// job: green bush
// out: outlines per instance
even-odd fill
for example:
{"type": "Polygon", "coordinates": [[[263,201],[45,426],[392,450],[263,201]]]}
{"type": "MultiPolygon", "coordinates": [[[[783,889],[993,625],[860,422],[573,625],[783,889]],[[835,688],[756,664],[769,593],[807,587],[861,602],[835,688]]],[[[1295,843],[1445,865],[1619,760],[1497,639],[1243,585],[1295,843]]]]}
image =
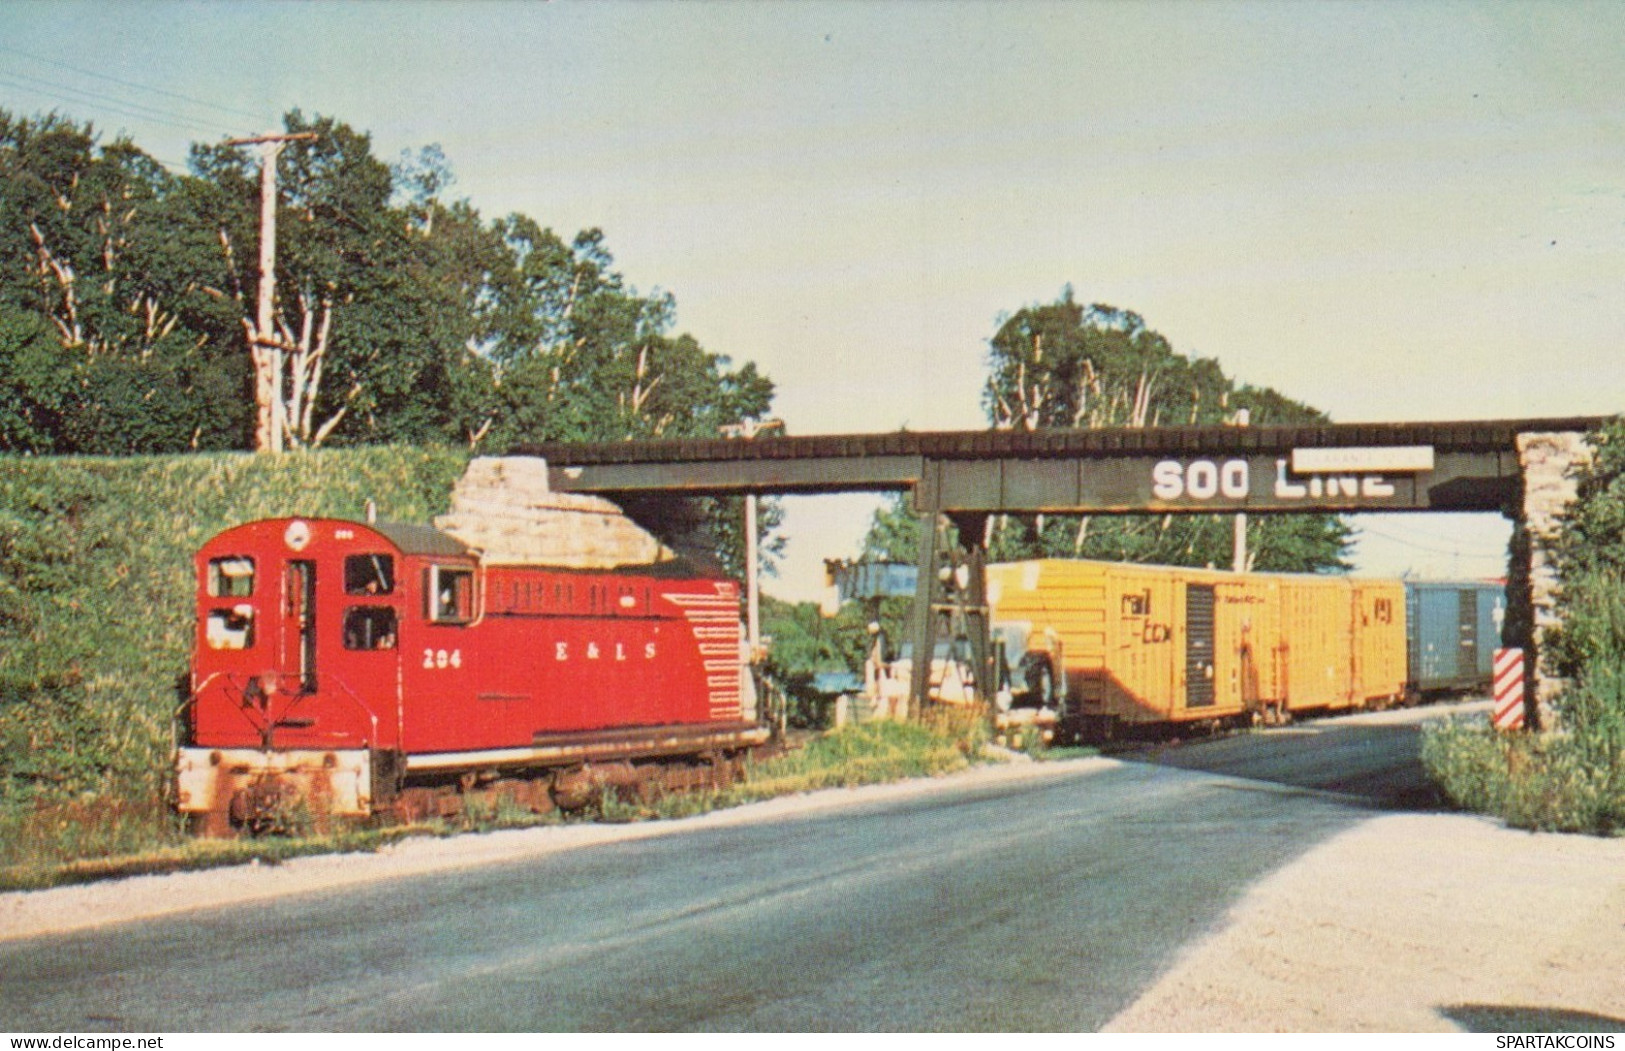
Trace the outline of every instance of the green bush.
{"type": "Polygon", "coordinates": [[[1565,618],[1555,640],[1559,668],[1569,676],[1569,684],[1557,702],[1561,726],[1596,764],[1617,766],[1625,741],[1625,572],[1611,567],[1586,569],[1565,582],[1565,618]]]}
{"type": "Polygon", "coordinates": [[[1454,803],[1467,810],[1497,815],[1516,828],[1612,835],[1625,831],[1625,782],[1619,762],[1599,764],[1588,745],[1572,734],[1497,733],[1484,722],[1454,721],[1425,729],[1421,756],[1428,773],[1454,803]]]}

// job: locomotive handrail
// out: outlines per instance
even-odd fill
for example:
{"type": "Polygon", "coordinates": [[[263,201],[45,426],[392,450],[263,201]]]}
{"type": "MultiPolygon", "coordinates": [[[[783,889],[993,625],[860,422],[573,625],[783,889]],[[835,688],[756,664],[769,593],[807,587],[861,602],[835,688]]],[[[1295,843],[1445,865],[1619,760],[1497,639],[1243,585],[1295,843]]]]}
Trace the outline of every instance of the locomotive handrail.
{"type": "Polygon", "coordinates": [[[489,567],[485,560],[485,554],[483,550],[476,549],[476,577],[477,585],[474,598],[475,608],[473,618],[464,626],[468,628],[478,628],[483,622],[486,615],[488,599],[487,599],[489,567]]]}
{"type": "MultiPolygon", "coordinates": [[[[248,693],[248,685],[239,686],[235,674],[228,672],[215,672],[206,677],[177,711],[177,715],[188,706],[194,705],[205,689],[217,678],[223,678],[229,686],[235,688],[239,696],[246,697],[248,693]]],[[[257,734],[261,735],[262,739],[266,737],[269,723],[258,720],[250,713],[254,710],[246,704],[239,704],[232,707],[257,734]]],[[[269,719],[269,711],[264,713],[269,719]]]]}
{"type": "MultiPolygon", "coordinates": [[[[170,722],[171,746],[169,752],[172,764],[178,765],[180,742],[179,726],[183,713],[196,702],[196,691],[192,691],[172,712],[170,722]]],[[[178,806],[178,783],[174,777],[164,779],[163,798],[167,806],[178,806]]]]}
{"type": "MultiPolygon", "coordinates": [[[[363,747],[371,748],[378,738],[378,718],[358,695],[341,679],[331,675],[330,681],[335,682],[368,719],[371,729],[370,734],[363,743],[363,747]]],[[[316,695],[311,692],[300,692],[275,721],[268,722],[266,729],[267,750],[271,748],[271,739],[277,726],[285,720],[302,702],[316,695]]]]}
{"type": "MultiPolygon", "coordinates": [[[[171,749],[172,753],[179,748],[179,736],[177,729],[179,721],[187,709],[195,706],[201,693],[215,680],[223,677],[235,686],[234,677],[228,672],[215,672],[209,674],[173,711],[171,717],[171,749]]],[[[254,730],[263,732],[263,727],[247,716],[245,708],[238,706],[239,712],[254,730]]]]}
{"type": "Polygon", "coordinates": [[[364,746],[370,749],[378,742],[378,717],[362,699],[342,679],[333,678],[339,686],[361,710],[363,714],[367,716],[371,726],[371,733],[364,746]]]}
{"type": "Polygon", "coordinates": [[[180,737],[179,730],[180,721],[186,711],[196,703],[198,693],[213,679],[222,673],[211,673],[196,690],[191,691],[181,703],[172,712],[170,720],[171,746],[170,752],[172,756],[178,753],[180,737]]]}

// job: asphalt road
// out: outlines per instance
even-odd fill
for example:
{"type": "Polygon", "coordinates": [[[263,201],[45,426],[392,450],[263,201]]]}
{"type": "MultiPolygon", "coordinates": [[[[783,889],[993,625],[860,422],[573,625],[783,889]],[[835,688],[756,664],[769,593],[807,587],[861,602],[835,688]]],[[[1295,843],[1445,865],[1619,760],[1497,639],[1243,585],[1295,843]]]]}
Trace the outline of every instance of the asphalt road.
{"type": "Polygon", "coordinates": [[[1122,765],[992,788],[952,784],[924,796],[559,853],[520,863],[403,879],[59,936],[0,944],[0,1018],[11,1031],[558,1030],[1092,1030],[1135,999],[1181,948],[1211,930],[1253,882],[1376,809],[1419,803],[1414,731],[1353,720],[1290,731],[1135,750],[1122,765]]]}
{"type": "Polygon", "coordinates": [[[1419,759],[1418,718],[1449,713],[1487,715],[1488,702],[1466,702],[1438,708],[1368,714],[1332,719],[1312,719],[1259,732],[1178,741],[1130,745],[1117,753],[1117,757],[1346,795],[1384,809],[1426,810],[1443,806],[1443,797],[1426,776],[1419,759]]]}

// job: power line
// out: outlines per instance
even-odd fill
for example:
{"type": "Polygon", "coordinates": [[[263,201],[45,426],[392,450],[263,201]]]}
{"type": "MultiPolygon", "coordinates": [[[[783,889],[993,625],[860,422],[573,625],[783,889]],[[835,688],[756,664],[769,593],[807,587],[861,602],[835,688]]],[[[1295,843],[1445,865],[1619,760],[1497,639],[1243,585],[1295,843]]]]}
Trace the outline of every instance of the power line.
{"type": "MultiPolygon", "coordinates": [[[[1456,543],[1460,534],[1444,534],[1424,528],[1414,520],[1416,516],[1407,516],[1407,520],[1404,524],[1404,531],[1410,535],[1447,544],[1456,543]]],[[[1510,530],[1510,523],[1505,524],[1510,530]]],[[[1393,517],[1385,515],[1384,518],[1393,517]]]]}
{"type": "Polygon", "coordinates": [[[117,105],[149,119],[164,120],[171,118],[186,119],[183,115],[135,101],[123,99],[76,85],[68,84],[16,70],[9,70],[7,76],[21,79],[54,91],[62,91],[81,96],[86,99],[117,105]]]}
{"type": "Polygon", "coordinates": [[[264,115],[242,110],[175,92],[149,86],[84,69],[8,46],[0,45],[0,50],[78,74],[200,106],[243,117],[259,122],[264,122],[264,115]]]}
{"type": "Polygon", "coordinates": [[[130,103],[98,93],[60,84],[13,71],[8,76],[34,80],[36,84],[21,83],[0,75],[0,83],[21,91],[32,92],[74,105],[97,107],[125,117],[164,125],[185,131],[194,131],[200,127],[200,122],[186,119],[184,115],[157,110],[139,103],[130,103]]]}
{"type": "Polygon", "coordinates": [[[1362,526],[1359,531],[1409,547],[1430,553],[1450,555],[1456,557],[1475,559],[1500,558],[1505,556],[1505,550],[1486,553],[1456,547],[1450,548],[1433,547],[1362,526]]]}
{"type": "Polygon", "coordinates": [[[1374,530],[1362,530],[1378,538],[1406,547],[1414,547],[1415,551],[1426,551],[1432,554],[1445,554],[1463,559],[1488,559],[1505,556],[1505,551],[1486,552],[1482,551],[1472,551],[1463,547],[1436,547],[1431,544],[1420,544],[1392,534],[1374,530]]]}
{"type": "MultiPolygon", "coordinates": [[[[188,162],[178,161],[172,158],[155,155],[142,148],[142,152],[148,157],[173,171],[184,172],[189,168],[188,162]]],[[[12,87],[24,91],[34,91],[70,103],[81,102],[81,100],[75,100],[56,95],[23,85],[19,85],[0,75],[0,85],[12,87]]],[[[187,130],[191,130],[189,126],[176,124],[170,121],[159,121],[152,118],[123,112],[121,115],[166,124],[187,130]]],[[[101,108],[116,112],[116,107],[101,102],[101,108]]]]}

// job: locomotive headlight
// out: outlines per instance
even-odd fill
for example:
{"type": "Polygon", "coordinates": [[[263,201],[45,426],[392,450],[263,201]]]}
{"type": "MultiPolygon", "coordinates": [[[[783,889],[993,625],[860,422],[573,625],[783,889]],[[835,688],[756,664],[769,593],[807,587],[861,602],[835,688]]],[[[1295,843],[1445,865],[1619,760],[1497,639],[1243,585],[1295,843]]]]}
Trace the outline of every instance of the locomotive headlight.
{"type": "Polygon", "coordinates": [[[311,530],[309,524],[302,520],[294,520],[289,524],[284,533],[284,541],[289,548],[296,552],[300,552],[309,544],[311,537],[311,530]]]}

